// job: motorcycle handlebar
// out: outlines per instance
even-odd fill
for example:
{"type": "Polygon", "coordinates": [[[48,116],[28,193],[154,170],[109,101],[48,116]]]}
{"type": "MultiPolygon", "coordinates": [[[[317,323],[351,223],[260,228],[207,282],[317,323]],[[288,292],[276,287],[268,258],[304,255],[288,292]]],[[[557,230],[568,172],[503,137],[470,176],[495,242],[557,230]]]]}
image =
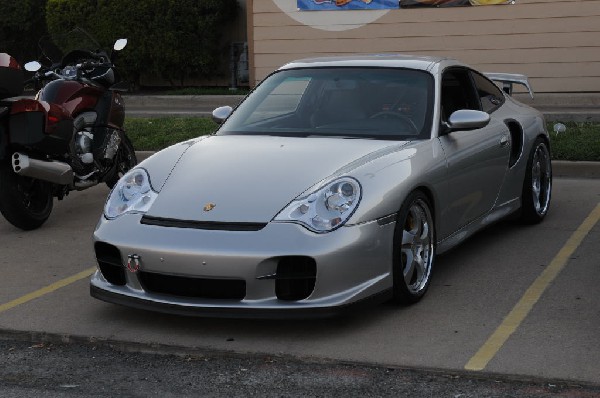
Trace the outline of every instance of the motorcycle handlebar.
{"type": "Polygon", "coordinates": [[[80,69],[90,69],[98,65],[92,61],[86,61],[82,63],[75,66],[80,69]]]}
{"type": "MultiPolygon", "coordinates": [[[[81,63],[74,65],[74,69],[81,73],[89,72],[97,67],[103,66],[108,67],[112,67],[113,65],[109,63],[103,62],[86,61],[81,63]]],[[[36,76],[44,78],[52,77],[53,78],[62,78],[73,77],[71,76],[65,76],[53,69],[50,69],[44,72],[41,71],[36,74],[36,76]]],[[[61,72],[64,68],[60,69],[61,72]]]]}

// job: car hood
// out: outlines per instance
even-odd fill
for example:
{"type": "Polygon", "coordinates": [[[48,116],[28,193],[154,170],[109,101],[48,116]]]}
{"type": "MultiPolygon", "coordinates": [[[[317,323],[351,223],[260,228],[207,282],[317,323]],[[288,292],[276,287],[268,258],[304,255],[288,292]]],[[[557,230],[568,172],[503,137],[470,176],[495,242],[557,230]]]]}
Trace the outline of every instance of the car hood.
{"type": "Polygon", "coordinates": [[[152,217],[213,222],[269,222],[290,202],[325,179],[348,173],[352,170],[374,159],[398,149],[407,142],[398,142],[358,139],[324,138],[310,138],[229,135],[225,136],[212,136],[199,141],[188,149],[170,173],[156,200],[147,214],[152,217]]]}

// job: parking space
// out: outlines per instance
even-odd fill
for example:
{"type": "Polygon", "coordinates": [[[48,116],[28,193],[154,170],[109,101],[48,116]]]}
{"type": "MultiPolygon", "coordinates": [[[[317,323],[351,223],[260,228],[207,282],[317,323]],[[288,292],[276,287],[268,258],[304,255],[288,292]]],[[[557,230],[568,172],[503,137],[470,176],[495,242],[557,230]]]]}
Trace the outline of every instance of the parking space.
{"type": "Polygon", "coordinates": [[[598,294],[600,257],[597,247],[600,240],[600,228],[594,212],[600,202],[600,184],[595,180],[555,179],[553,203],[548,217],[541,225],[525,226],[507,222],[488,228],[461,246],[438,258],[434,278],[427,296],[417,305],[401,308],[386,303],[344,318],[308,321],[259,321],[177,317],[120,307],[90,298],[87,274],[95,264],[91,243],[91,235],[108,191],[104,186],[77,193],[58,203],[48,223],[38,231],[21,232],[0,218],[0,330],[82,337],[89,339],[196,348],[289,355],[401,366],[455,370],[476,369],[472,362],[483,348],[486,354],[480,371],[600,383],[600,298],[598,294]],[[517,322],[509,321],[508,334],[502,343],[485,348],[489,338],[502,327],[510,313],[537,282],[537,298],[517,322]],[[553,279],[535,282],[560,260],[553,279]],[[584,220],[589,218],[590,230],[581,230],[584,220]],[[567,256],[562,260],[557,255],[566,247],[567,256]]]}

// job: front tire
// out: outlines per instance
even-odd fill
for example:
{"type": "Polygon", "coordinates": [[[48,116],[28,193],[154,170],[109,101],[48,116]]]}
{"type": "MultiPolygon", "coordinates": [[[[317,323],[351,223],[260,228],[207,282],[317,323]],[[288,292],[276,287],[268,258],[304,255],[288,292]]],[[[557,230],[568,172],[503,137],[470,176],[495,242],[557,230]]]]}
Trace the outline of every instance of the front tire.
{"type": "Polygon", "coordinates": [[[52,184],[47,182],[27,177],[20,176],[16,174],[8,163],[0,162],[0,212],[12,225],[23,230],[31,230],[39,228],[49,217],[53,207],[52,184]]]}
{"type": "Polygon", "coordinates": [[[552,173],[550,153],[547,143],[542,138],[538,137],[535,141],[528,160],[526,173],[523,185],[521,200],[522,200],[521,221],[526,223],[533,224],[541,222],[546,215],[550,204],[552,185],[552,173]]]}
{"type": "Polygon", "coordinates": [[[419,191],[415,191],[407,197],[398,214],[394,234],[393,265],[393,301],[398,304],[410,304],[415,303],[423,297],[430,283],[435,254],[435,229],[430,202],[426,195],[419,191]]]}
{"type": "Polygon", "coordinates": [[[133,145],[127,136],[123,133],[119,148],[115,156],[115,166],[111,172],[111,176],[106,179],[105,182],[108,187],[112,189],[122,176],[126,174],[130,170],[138,164],[133,145]]]}

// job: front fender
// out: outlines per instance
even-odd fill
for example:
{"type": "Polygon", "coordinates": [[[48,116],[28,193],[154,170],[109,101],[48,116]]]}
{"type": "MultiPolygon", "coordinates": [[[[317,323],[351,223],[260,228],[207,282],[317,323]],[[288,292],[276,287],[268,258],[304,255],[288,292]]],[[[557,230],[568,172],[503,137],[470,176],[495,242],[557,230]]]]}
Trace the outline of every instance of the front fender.
{"type": "Polygon", "coordinates": [[[152,187],[156,192],[160,192],[172,171],[188,149],[193,145],[206,137],[206,136],[195,139],[178,143],[164,149],[152,155],[137,165],[136,168],[143,168],[148,171],[152,187]]]}
{"type": "Polygon", "coordinates": [[[442,201],[440,194],[443,190],[444,178],[446,174],[446,160],[440,145],[436,139],[411,143],[401,151],[373,161],[355,170],[353,176],[360,181],[362,189],[362,198],[358,208],[349,221],[350,225],[363,223],[378,219],[398,212],[404,200],[413,190],[420,188],[430,195],[435,204],[442,201]]]}

